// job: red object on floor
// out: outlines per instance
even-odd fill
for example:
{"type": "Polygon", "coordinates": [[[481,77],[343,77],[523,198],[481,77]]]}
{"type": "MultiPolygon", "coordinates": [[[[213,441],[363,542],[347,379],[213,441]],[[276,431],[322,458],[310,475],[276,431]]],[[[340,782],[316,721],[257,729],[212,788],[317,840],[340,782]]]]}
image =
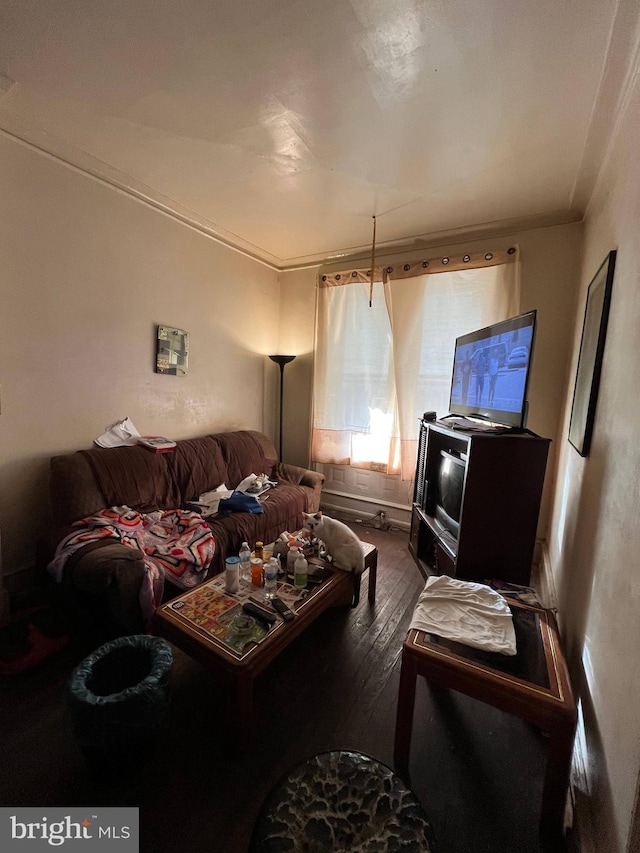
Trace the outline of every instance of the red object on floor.
{"type": "Polygon", "coordinates": [[[69,641],[69,637],[65,634],[50,636],[37,624],[47,620],[40,619],[46,614],[45,608],[35,608],[16,617],[11,623],[0,630],[0,676],[14,675],[25,671],[47,659],[65,647],[69,641]]]}

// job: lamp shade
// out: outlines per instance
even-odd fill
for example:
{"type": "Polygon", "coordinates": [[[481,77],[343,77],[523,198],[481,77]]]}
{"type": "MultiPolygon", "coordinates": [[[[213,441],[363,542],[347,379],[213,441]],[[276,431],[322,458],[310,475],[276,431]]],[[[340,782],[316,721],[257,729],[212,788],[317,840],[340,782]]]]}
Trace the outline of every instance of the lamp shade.
{"type": "Polygon", "coordinates": [[[294,355],[270,355],[269,358],[278,364],[282,367],[294,360],[297,357],[294,355]]]}

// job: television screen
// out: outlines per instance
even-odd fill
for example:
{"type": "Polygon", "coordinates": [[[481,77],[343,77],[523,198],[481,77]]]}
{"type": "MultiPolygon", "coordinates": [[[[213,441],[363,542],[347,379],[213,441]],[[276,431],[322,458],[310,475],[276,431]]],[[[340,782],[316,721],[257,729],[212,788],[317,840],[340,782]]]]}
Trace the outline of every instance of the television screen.
{"type": "Polygon", "coordinates": [[[502,425],[520,428],[525,426],[527,401],[526,397],[535,335],[536,314],[535,310],[456,338],[449,411],[453,414],[475,417],[502,425]]]}
{"type": "Polygon", "coordinates": [[[458,536],[466,464],[463,459],[445,450],[440,450],[440,462],[437,481],[438,485],[435,514],[437,520],[456,537],[458,536]]]}

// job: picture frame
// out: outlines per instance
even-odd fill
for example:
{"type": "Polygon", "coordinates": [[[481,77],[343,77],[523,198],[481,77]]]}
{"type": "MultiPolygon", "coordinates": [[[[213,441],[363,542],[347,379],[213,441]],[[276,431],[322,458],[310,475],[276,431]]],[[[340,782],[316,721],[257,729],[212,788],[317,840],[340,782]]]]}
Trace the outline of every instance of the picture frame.
{"type": "Polygon", "coordinates": [[[568,439],[571,444],[583,458],[588,456],[591,443],[605,343],[616,257],[616,251],[612,250],[603,262],[588,287],[585,311],[575,384],[568,439]]]}
{"type": "Polygon", "coordinates": [[[155,369],[157,373],[180,376],[186,375],[188,368],[189,333],[183,330],[158,324],[157,331],[156,364],[155,369]]]}

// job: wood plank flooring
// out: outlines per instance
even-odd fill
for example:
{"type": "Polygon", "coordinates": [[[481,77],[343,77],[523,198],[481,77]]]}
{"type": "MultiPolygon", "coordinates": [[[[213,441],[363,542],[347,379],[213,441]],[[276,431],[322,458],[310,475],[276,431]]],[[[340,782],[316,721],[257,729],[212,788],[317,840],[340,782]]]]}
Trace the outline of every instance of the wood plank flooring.
{"type": "MultiPolygon", "coordinates": [[[[289,769],[312,754],[343,748],[363,752],[393,767],[393,743],[401,648],[415,602],[424,582],[408,552],[408,535],[353,525],[362,539],[375,543],[379,551],[377,601],[369,606],[365,574],[358,608],[328,611],[256,681],[257,747],[251,755],[239,759],[229,754],[224,693],[211,674],[176,649],[174,662],[172,700],[156,756],[136,777],[107,784],[91,777],[74,740],[65,701],[65,681],[82,655],[72,646],[38,668],[0,681],[0,767],[0,804],[5,805],[139,805],[142,852],[155,853],[183,850],[198,853],[245,853],[255,817],[268,792],[289,769]]],[[[527,724],[457,693],[435,693],[419,678],[411,760],[411,786],[430,816],[438,853],[540,853],[537,830],[546,747],[543,735],[527,724]]]]}

